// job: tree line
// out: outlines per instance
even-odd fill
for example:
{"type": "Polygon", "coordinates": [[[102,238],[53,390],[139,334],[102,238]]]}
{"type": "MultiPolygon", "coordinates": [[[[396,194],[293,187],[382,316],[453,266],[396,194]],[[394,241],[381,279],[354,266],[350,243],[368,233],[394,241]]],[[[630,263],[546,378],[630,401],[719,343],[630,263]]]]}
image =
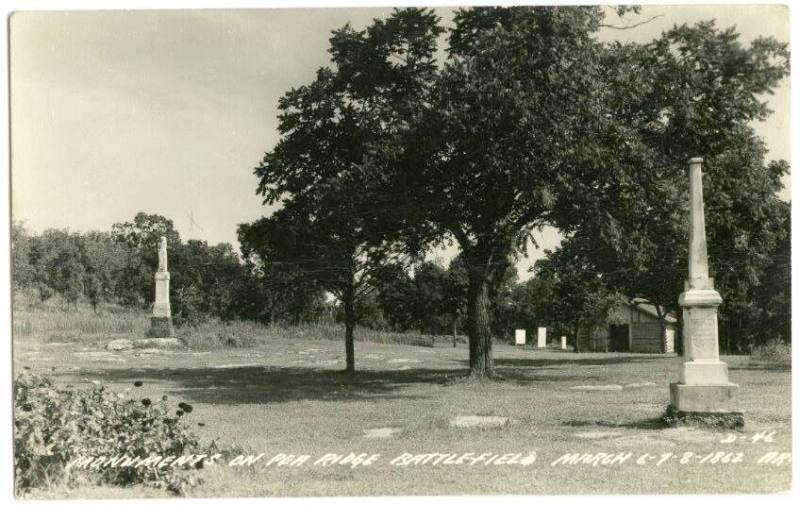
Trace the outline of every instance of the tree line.
{"type": "Polygon", "coordinates": [[[272,272],[268,278],[257,266],[243,258],[227,243],[212,245],[200,240],[182,240],[172,221],[162,216],[140,212],[130,221],[114,224],[110,231],[72,232],[68,230],[49,229],[34,235],[20,223],[12,223],[12,243],[13,285],[16,290],[29,290],[43,302],[57,294],[65,310],[76,307],[79,300],[85,299],[96,310],[101,301],[146,309],[154,302],[154,274],[158,265],[158,246],[161,236],[166,237],[171,277],[171,303],[174,322],[178,324],[198,324],[209,318],[225,320],[243,319],[267,322],[279,320],[294,323],[315,318],[322,303],[322,295],[305,287],[295,289],[287,272],[272,272]]]}
{"type": "MultiPolygon", "coordinates": [[[[48,229],[38,234],[30,232],[22,223],[13,223],[11,236],[13,284],[15,291],[26,291],[41,303],[55,297],[65,311],[76,310],[79,302],[87,302],[96,311],[103,302],[149,310],[154,300],[154,274],[158,265],[157,249],[161,235],[167,238],[171,291],[171,306],[175,324],[196,325],[214,317],[223,321],[248,320],[265,324],[280,323],[289,325],[326,319],[344,321],[344,308],[328,302],[325,290],[317,283],[311,281],[293,264],[267,263],[250,249],[239,255],[228,243],[211,245],[199,240],[183,241],[171,220],[156,214],[139,213],[130,221],[114,224],[111,231],[72,232],[68,230],[48,229]]],[[[422,261],[408,270],[389,263],[373,275],[379,280],[356,307],[358,323],[371,329],[455,336],[462,333],[466,302],[466,273],[461,258],[456,258],[446,267],[438,261],[422,261]]],[[[496,335],[510,335],[517,323],[507,317],[511,297],[497,297],[496,335]]],[[[510,294],[515,288],[515,278],[509,278],[503,292],[510,294]]],[[[519,311],[527,311],[528,320],[533,319],[532,308],[519,305],[519,311]]]]}

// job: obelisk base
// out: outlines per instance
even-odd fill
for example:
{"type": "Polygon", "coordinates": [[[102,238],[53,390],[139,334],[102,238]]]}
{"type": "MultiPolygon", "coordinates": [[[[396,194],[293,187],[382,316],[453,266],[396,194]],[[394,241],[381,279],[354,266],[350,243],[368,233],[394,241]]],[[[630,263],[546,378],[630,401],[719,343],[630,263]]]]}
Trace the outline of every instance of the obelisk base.
{"type": "Polygon", "coordinates": [[[738,409],[737,397],[739,386],[729,382],[727,364],[718,358],[717,308],[721,301],[720,294],[713,289],[713,279],[691,279],[678,302],[683,308],[684,352],[684,360],[679,369],[679,382],[670,384],[670,403],[665,420],[669,424],[688,423],[729,429],[742,427],[744,423],[744,416],[738,409]]]}
{"type": "Polygon", "coordinates": [[[151,326],[147,337],[160,338],[169,338],[174,337],[174,332],[171,317],[159,317],[153,316],[151,319],[151,326]]]}
{"type": "Polygon", "coordinates": [[[720,413],[735,412],[737,408],[737,398],[739,386],[733,383],[712,385],[690,385],[678,383],[671,383],[670,388],[671,405],[678,411],[704,413],[720,413]]]}
{"type": "Polygon", "coordinates": [[[174,332],[171,317],[171,309],[169,299],[169,286],[170,274],[167,272],[160,271],[155,273],[155,302],[153,308],[153,315],[151,318],[151,327],[148,333],[148,337],[161,338],[169,338],[174,336],[174,332]]]}
{"type": "Polygon", "coordinates": [[[744,426],[744,414],[737,410],[737,398],[739,386],[735,384],[717,385],[689,385],[677,383],[671,383],[670,388],[671,403],[663,419],[665,423],[671,426],[682,424],[705,426],[726,429],[738,429],[744,426]]]}

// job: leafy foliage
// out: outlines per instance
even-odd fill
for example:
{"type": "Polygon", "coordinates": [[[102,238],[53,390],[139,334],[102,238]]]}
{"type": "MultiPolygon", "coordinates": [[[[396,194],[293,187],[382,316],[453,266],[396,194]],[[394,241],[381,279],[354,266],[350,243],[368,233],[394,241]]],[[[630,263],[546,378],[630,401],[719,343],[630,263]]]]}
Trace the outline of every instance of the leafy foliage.
{"type": "MultiPolygon", "coordinates": [[[[177,457],[186,454],[197,454],[198,440],[188,431],[183,415],[192,409],[180,409],[182,414],[178,416],[165,395],[159,402],[146,398],[125,400],[99,383],[87,388],[56,388],[47,377],[24,372],[15,379],[14,440],[15,486],[18,493],[63,481],[73,482],[81,476],[67,466],[81,456],[98,457],[124,456],[145,458],[152,454],[177,457]]],[[[142,484],[180,493],[199,481],[193,469],[174,467],[159,468],[145,465],[114,465],[93,467],[90,474],[100,483],[122,486],[142,484]]]]}
{"type": "Polygon", "coordinates": [[[383,204],[376,192],[370,190],[375,183],[365,165],[374,145],[403,126],[418,94],[430,81],[425,78],[434,72],[435,38],[442,31],[437,25],[438,19],[431,11],[422,9],[397,10],[386,20],[377,20],[366,30],[358,31],[347,25],[333,33],[329,43],[333,68],[319,68],[313,82],[288,91],[279,101],[280,140],[254,171],[259,178],[258,193],[264,197],[264,204],[281,204],[271,217],[240,227],[240,240],[247,249],[257,252],[266,263],[287,264],[306,279],[333,294],[344,307],[346,370],[354,371],[353,330],[359,318],[357,309],[373,291],[372,268],[390,258],[381,235],[391,214],[374,211],[383,204]]]}
{"type": "Polygon", "coordinates": [[[146,308],[154,301],[154,273],[158,264],[157,249],[161,235],[168,237],[168,246],[172,313],[176,325],[197,325],[212,317],[227,321],[239,319],[263,322],[283,321],[296,323],[316,318],[323,311],[320,291],[312,286],[294,284],[290,275],[283,270],[266,268],[254,261],[252,256],[241,258],[229,244],[210,245],[204,241],[194,240],[182,241],[171,221],[162,216],[139,213],[129,222],[115,224],[110,233],[94,231],[81,233],[64,230],[46,230],[39,235],[29,233],[20,223],[15,223],[12,239],[14,259],[15,289],[37,291],[42,302],[57,293],[63,301],[65,310],[75,306],[79,300],[86,299],[96,311],[100,303],[118,303],[126,306],[146,308]]]}

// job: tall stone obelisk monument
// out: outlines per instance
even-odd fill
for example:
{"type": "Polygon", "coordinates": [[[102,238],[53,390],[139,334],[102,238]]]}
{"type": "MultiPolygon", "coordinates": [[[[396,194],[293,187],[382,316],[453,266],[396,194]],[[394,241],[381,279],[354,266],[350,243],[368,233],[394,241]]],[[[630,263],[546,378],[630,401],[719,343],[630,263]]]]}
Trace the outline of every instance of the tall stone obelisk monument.
{"type": "Polygon", "coordinates": [[[160,241],[158,255],[159,264],[157,272],[155,274],[155,300],[151,322],[150,336],[155,337],[173,337],[173,330],[169,297],[169,283],[170,277],[167,266],[167,238],[162,236],[160,241]]]}
{"type": "Polygon", "coordinates": [[[679,368],[679,382],[671,384],[671,413],[678,418],[702,417],[729,426],[740,426],[743,422],[742,414],[738,412],[736,398],[739,385],[729,383],[727,365],[719,359],[717,311],[722,301],[720,294],[714,289],[713,279],[709,277],[706,236],[705,230],[702,176],[702,158],[691,158],[689,162],[690,187],[689,191],[690,217],[689,240],[689,276],[678,302],[683,310],[683,335],[684,359],[679,368]]]}

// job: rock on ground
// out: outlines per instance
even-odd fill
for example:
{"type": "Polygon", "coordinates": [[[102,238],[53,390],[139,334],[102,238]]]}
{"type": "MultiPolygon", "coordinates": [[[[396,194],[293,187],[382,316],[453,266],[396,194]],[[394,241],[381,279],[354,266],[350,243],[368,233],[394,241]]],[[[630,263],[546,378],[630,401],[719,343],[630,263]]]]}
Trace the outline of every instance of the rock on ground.
{"type": "Polygon", "coordinates": [[[76,356],[82,358],[100,362],[111,362],[120,363],[125,362],[125,360],[116,356],[109,352],[105,351],[87,351],[85,352],[78,352],[72,353],[76,356]]]}
{"type": "Polygon", "coordinates": [[[688,442],[700,444],[711,443],[718,441],[721,437],[720,433],[716,433],[691,427],[682,426],[682,427],[669,428],[661,430],[659,434],[664,438],[678,442],[688,442]]]}
{"type": "Polygon", "coordinates": [[[145,338],[141,339],[133,340],[133,346],[137,348],[170,348],[181,347],[182,345],[181,341],[176,338],[145,338]]]}
{"type": "Polygon", "coordinates": [[[366,429],[364,431],[364,438],[389,438],[402,432],[402,430],[398,428],[388,427],[382,427],[384,428],[366,429]]]}
{"type": "Polygon", "coordinates": [[[449,422],[451,427],[467,428],[486,427],[498,427],[506,425],[509,421],[507,417],[489,416],[479,416],[473,415],[471,416],[460,416],[453,419],[449,422]]]}
{"type": "Polygon", "coordinates": [[[588,431],[586,432],[582,432],[575,434],[575,437],[583,439],[599,439],[610,438],[620,436],[620,434],[615,432],[607,431],[588,431]]]}
{"type": "Polygon", "coordinates": [[[133,348],[133,343],[128,339],[116,339],[107,343],[106,348],[111,351],[118,351],[129,350],[133,348]]]}
{"type": "Polygon", "coordinates": [[[639,383],[635,383],[627,384],[624,386],[627,388],[635,388],[648,387],[657,386],[657,384],[653,382],[643,382],[639,383]]]}
{"type": "Polygon", "coordinates": [[[211,368],[220,369],[243,368],[263,366],[257,363],[241,363],[237,364],[225,364],[212,366],[211,368]]]}
{"type": "Polygon", "coordinates": [[[155,354],[161,354],[164,352],[162,349],[154,348],[146,348],[144,349],[140,349],[135,355],[137,356],[155,354]]]}
{"type": "Polygon", "coordinates": [[[612,443],[621,447],[640,447],[656,449],[662,449],[666,450],[676,445],[675,442],[645,435],[630,435],[613,439],[612,443]]]}
{"type": "Polygon", "coordinates": [[[574,386],[569,389],[576,390],[601,391],[616,391],[624,389],[621,385],[583,385],[579,386],[574,386]]]}

